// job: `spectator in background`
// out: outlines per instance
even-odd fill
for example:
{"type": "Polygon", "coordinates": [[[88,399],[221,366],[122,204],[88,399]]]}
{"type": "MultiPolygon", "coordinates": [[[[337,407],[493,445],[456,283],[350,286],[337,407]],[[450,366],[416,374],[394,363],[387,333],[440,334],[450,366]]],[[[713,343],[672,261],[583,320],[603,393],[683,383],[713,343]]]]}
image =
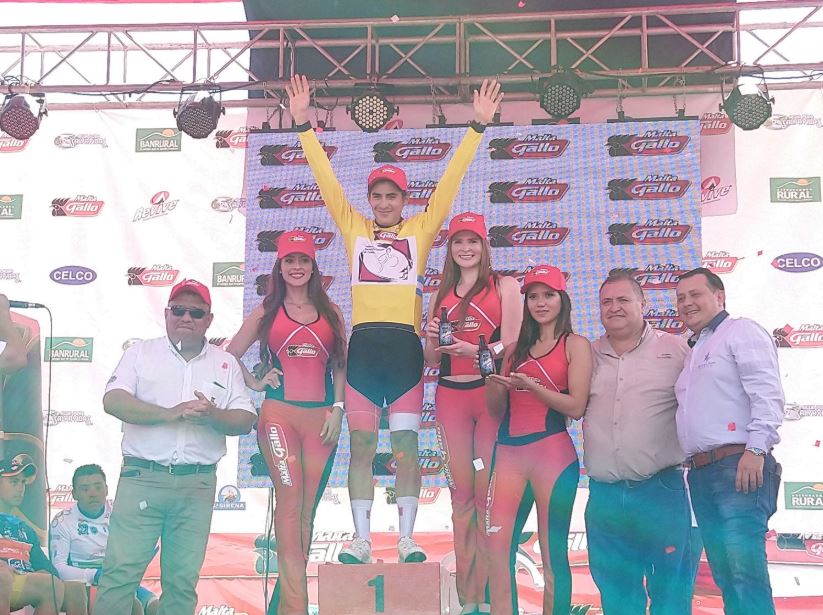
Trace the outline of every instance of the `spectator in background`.
{"type": "MultiPolygon", "coordinates": [[[[102,571],[111,514],[111,504],[107,499],[108,491],[105,474],[99,465],[91,464],[77,467],[72,478],[72,495],[77,502],[71,507],[58,513],[52,521],[50,537],[50,550],[53,563],[64,582],[67,597],[77,592],[87,596],[87,586],[96,586],[102,571]]],[[[159,603],[157,596],[141,585],[137,591],[131,611],[132,615],[156,615],[159,603]]]]}

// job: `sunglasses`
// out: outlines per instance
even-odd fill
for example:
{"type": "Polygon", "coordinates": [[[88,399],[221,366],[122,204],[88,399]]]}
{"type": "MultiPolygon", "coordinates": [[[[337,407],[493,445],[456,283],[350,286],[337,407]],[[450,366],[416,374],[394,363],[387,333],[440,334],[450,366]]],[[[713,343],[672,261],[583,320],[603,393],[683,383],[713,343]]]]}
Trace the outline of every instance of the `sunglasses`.
{"type": "Polygon", "coordinates": [[[199,308],[189,308],[178,306],[172,306],[168,308],[174,316],[179,318],[184,316],[188,312],[192,319],[197,320],[204,318],[207,314],[207,311],[199,308]]]}

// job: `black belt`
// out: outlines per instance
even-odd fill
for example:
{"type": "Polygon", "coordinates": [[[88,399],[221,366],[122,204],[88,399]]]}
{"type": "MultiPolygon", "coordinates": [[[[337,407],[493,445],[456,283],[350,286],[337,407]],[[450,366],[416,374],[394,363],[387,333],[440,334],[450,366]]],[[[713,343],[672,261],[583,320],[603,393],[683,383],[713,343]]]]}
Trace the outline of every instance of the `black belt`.
{"type": "Polygon", "coordinates": [[[164,465],[156,462],[129,456],[124,456],[123,461],[123,465],[127,465],[139,467],[155,471],[159,471],[166,472],[173,475],[186,475],[208,473],[215,473],[217,465],[213,464],[206,465],[202,464],[190,464],[164,465]]]}

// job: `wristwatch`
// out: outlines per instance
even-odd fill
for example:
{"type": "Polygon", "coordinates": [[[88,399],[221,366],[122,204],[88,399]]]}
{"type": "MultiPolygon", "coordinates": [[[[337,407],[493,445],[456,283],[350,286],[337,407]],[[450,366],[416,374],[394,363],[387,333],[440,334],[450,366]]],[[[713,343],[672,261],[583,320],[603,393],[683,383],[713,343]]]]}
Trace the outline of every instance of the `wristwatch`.
{"type": "Polygon", "coordinates": [[[343,401],[337,401],[332,404],[333,409],[334,408],[339,408],[342,410],[340,411],[345,411],[345,405],[343,401]]]}
{"type": "Polygon", "coordinates": [[[766,451],[762,449],[755,447],[747,447],[745,450],[755,455],[755,456],[762,457],[766,455],[766,451]]]}

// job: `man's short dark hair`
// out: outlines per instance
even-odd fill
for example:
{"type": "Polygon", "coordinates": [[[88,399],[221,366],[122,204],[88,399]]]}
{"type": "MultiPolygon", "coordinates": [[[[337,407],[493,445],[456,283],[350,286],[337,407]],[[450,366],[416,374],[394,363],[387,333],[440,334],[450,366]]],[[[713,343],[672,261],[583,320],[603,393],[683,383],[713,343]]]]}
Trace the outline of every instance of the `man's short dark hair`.
{"type": "Polygon", "coordinates": [[[621,281],[626,281],[631,284],[639,298],[643,301],[645,300],[644,292],[641,285],[630,271],[623,269],[616,269],[609,272],[607,277],[602,283],[599,288],[599,294],[607,284],[609,284],[621,281]]]}
{"type": "Polygon", "coordinates": [[[681,280],[699,275],[703,275],[705,276],[710,287],[716,291],[725,291],[724,283],[720,277],[709,269],[704,267],[697,267],[683,274],[678,278],[681,280]]]}
{"type": "Polygon", "coordinates": [[[98,475],[102,476],[104,483],[106,480],[106,476],[102,468],[96,464],[88,464],[77,467],[72,478],[72,489],[76,488],[76,484],[78,479],[85,476],[89,476],[98,475]]]}

